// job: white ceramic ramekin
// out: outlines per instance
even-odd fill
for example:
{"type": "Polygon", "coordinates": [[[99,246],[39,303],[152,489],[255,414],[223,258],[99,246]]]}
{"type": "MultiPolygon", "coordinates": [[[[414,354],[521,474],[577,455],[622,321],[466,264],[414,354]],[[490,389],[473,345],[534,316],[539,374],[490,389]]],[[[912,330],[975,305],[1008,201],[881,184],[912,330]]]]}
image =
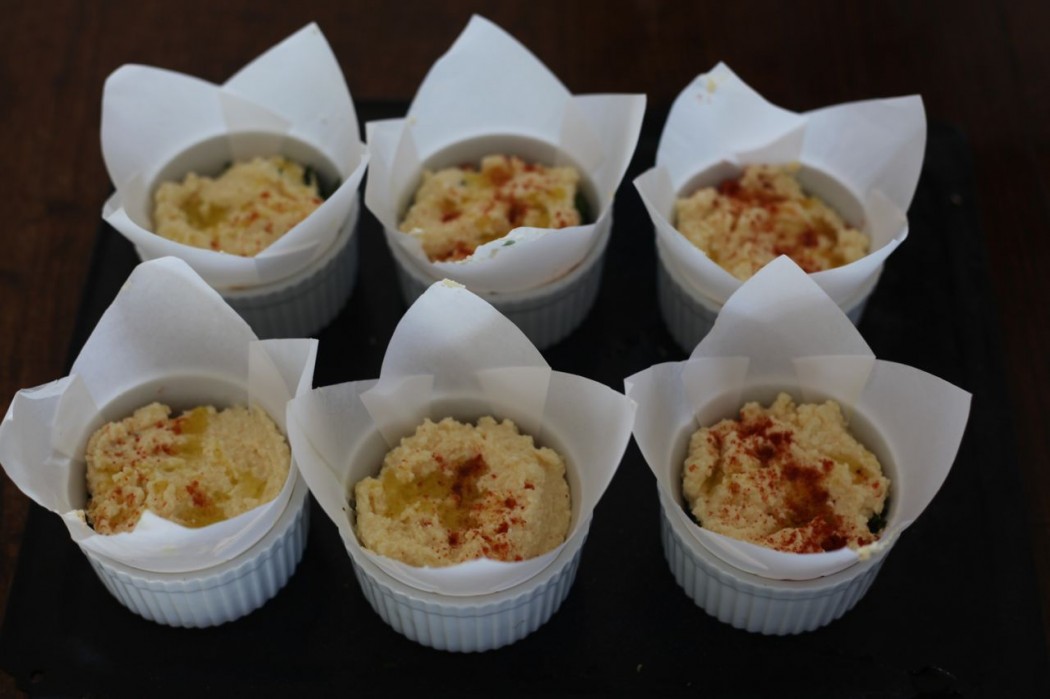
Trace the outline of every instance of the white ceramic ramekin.
{"type": "Polygon", "coordinates": [[[493,594],[469,596],[452,596],[422,591],[400,582],[384,572],[362,554],[357,546],[347,546],[356,577],[367,600],[378,615],[397,632],[420,644],[440,650],[456,652],[481,652],[495,649],[517,642],[535,631],[549,620],[567,597],[574,581],[582,550],[590,525],[589,520],[577,531],[550,565],[535,576],[517,585],[493,594]]]}
{"type": "MultiPolygon", "coordinates": [[[[721,304],[691,289],[683,274],[666,257],[661,245],[657,240],[658,259],[657,272],[657,285],[659,305],[665,324],[673,338],[684,351],[691,352],[712,327],[721,308],[721,304]]],[[[858,291],[857,297],[842,309],[856,326],[860,322],[867,302],[881,275],[881,271],[858,291]]]]}
{"type": "MultiPolygon", "coordinates": [[[[511,293],[474,292],[517,325],[538,349],[544,349],[562,340],[580,325],[594,304],[601,282],[604,256],[611,233],[612,219],[611,213],[600,225],[595,244],[580,263],[560,278],[534,289],[511,293]]],[[[437,280],[424,271],[399,245],[390,245],[391,251],[396,263],[400,288],[406,305],[410,305],[437,280]]]]}
{"type": "MultiPolygon", "coordinates": [[[[209,282],[223,297],[226,302],[246,320],[260,339],[309,337],[315,335],[337,316],[351,294],[356,277],[358,254],[356,227],[361,207],[359,192],[340,192],[341,198],[349,202],[344,219],[308,218],[299,225],[311,227],[315,232],[322,229],[330,242],[321,254],[269,278],[273,281],[247,283],[242,286],[225,286],[209,282]]],[[[230,158],[224,139],[212,138],[193,145],[173,158],[155,173],[150,186],[121,204],[135,219],[117,219],[113,224],[125,235],[137,225],[149,220],[153,205],[148,193],[154,191],[161,183],[181,180],[187,172],[211,173],[220,171],[230,158]]],[[[315,169],[324,187],[335,188],[341,180],[340,172],[327,155],[304,141],[285,137],[279,150],[280,154],[296,162],[308,164],[315,169]]],[[[268,134],[255,134],[259,152],[267,152],[268,134]]],[[[136,245],[139,258],[146,262],[152,253],[144,245],[136,245]]],[[[225,260],[243,266],[251,263],[251,259],[228,255],[225,260]]],[[[194,253],[204,252],[186,246],[176,246],[194,253]]],[[[112,200],[107,205],[107,210],[115,205],[112,200]]]]}
{"type": "Polygon", "coordinates": [[[246,320],[260,339],[314,336],[338,315],[350,296],[355,283],[358,264],[358,239],[355,228],[360,214],[360,196],[356,195],[348,218],[331,246],[324,254],[297,273],[273,283],[243,289],[219,290],[225,301],[246,320]]]}
{"type": "Polygon", "coordinates": [[[292,464],[292,477],[296,478],[294,489],[285,509],[271,530],[250,548],[227,562],[204,570],[180,573],[159,573],[134,568],[86,549],[82,550],[107,590],[129,610],[149,620],[166,625],[184,627],[209,627],[235,620],[257,609],[277,594],[294,572],[304,552],[309,524],[309,507],[308,488],[292,464]]]}
{"type": "Polygon", "coordinates": [[[790,635],[818,629],[839,618],[853,607],[866,594],[886,556],[874,556],[829,576],[801,581],[766,579],[735,568],[711,553],[688,532],[686,521],[673,514],[673,508],[681,508],[658,487],[662,511],[661,535],[665,557],[677,583],[696,604],[713,617],[736,628],[769,635],[790,635]]]}
{"type": "MultiPolygon", "coordinates": [[[[658,234],[656,241],[658,256],[658,296],[662,316],[672,336],[686,352],[691,352],[711,328],[723,304],[699,291],[698,284],[691,279],[691,273],[674,259],[674,254],[660,239],[658,234]]],[[[806,192],[818,197],[851,224],[865,220],[865,209],[859,197],[829,175],[816,168],[804,166],[797,175],[806,192]]],[[[876,286],[881,273],[881,266],[871,277],[859,279],[856,289],[848,299],[840,300],[839,306],[855,325],[859,323],[868,298],[876,286]]],[[[727,177],[736,176],[733,169],[722,164],[704,170],[693,176],[681,190],[678,196],[686,196],[701,187],[716,185],[727,177]]],[[[666,214],[668,221],[674,221],[674,212],[669,210],[666,214]]]]}

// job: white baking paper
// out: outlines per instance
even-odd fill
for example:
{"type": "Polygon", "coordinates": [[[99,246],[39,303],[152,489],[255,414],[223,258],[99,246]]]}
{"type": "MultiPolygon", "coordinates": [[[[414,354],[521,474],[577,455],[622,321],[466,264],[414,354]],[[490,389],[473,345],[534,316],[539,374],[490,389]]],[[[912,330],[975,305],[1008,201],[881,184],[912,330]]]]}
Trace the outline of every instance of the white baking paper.
{"type": "Polygon", "coordinates": [[[625,379],[626,394],[640,406],[633,434],[661,489],[683,507],[669,514],[682,519],[699,542],[718,557],[747,572],[773,579],[810,579],[833,573],[855,563],[861,556],[882,555],[905,528],[921,514],[943,482],[955,458],[968,417],[970,394],[936,377],[904,365],[877,360],[848,318],[795,263],[783,255],[761,270],[727,301],[712,329],[686,361],[656,365],[625,379]],[[745,401],[758,399],[767,406],[780,390],[802,402],[839,401],[856,437],[875,452],[892,482],[887,526],[878,542],[857,552],[848,549],[820,554],[781,553],[726,537],[699,527],[685,510],[680,477],[690,435],[701,426],[709,426],[726,417],[735,417],[745,401]]]}
{"type": "Polygon", "coordinates": [[[418,269],[433,280],[452,278],[477,292],[513,292],[535,288],[560,277],[577,265],[595,244],[600,222],[611,216],[613,199],[636,145],[645,108],[645,95],[572,95],[540,61],[510,35],[486,19],[475,15],[447,53],[436,62],[422,83],[405,118],[370,122],[365,127],[372,160],[364,202],[385,228],[389,246],[402,246],[418,269]],[[457,262],[430,263],[416,238],[398,231],[399,225],[420,182],[422,170],[480,161],[485,154],[508,153],[547,165],[575,165],[593,187],[594,223],[562,229],[516,228],[505,237],[479,247],[472,256],[457,262]]]}
{"type": "Polygon", "coordinates": [[[723,63],[696,78],[677,98],[669,114],[658,146],[656,165],[633,181],[654,223],[662,261],[680,272],[677,277],[688,281],[691,293],[709,305],[720,306],[742,284],[674,228],[674,199],[691,194],[700,186],[716,186],[720,181],[740,175],[744,165],[800,163],[802,185],[871,237],[871,253],[851,264],[812,274],[814,281],[841,307],[849,310],[878,275],[886,258],[906,239],[908,231],[906,212],[915,191],[924,157],[926,130],[924,109],[920,96],[872,100],[838,105],[799,114],[771,105],[741,80],[723,63]]]}
{"type": "Polygon", "coordinates": [[[435,421],[448,417],[473,422],[485,415],[512,419],[523,433],[532,435],[538,444],[555,448],[566,460],[572,504],[572,525],[567,540],[589,522],[593,509],[613,476],[629,440],[635,405],[621,394],[601,384],[573,375],[553,371],[518,328],[484,301],[458,284],[446,281],[434,283],[405,314],[390,341],[379,379],[318,388],[293,400],[288,407],[289,436],[302,473],[319,504],[337,526],[351,554],[367,558],[396,579],[417,589],[451,595],[481,595],[512,587],[539,573],[557,557],[561,547],[535,559],[511,563],[484,559],[442,568],[414,567],[363,549],[354,532],[354,515],[350,502],[355,484],[365,477],[378,475],[384,456],[428,417],[435,421]]]}
{"type": "Polygon", "coordinates": [[[85,523],[83,511],[87,501],[84,453],[90,434],[107,422],[123,418],[156,399],[180,410],[211,403],[220,408],[235,404],[261,406],[284,432],[286,401],[311,388],[317,341],[301,339],[259,341],[245,322],[180,259],[163,258],[138,265],[98,323],[65,379],[17,392],[0,428],[0,460],[12,481],[38,504],[61,515],[74,541],[83,548],[138,569],[157,572],[197,571],[236,557],[266,534],[284,510],[296,478],[294,459],[283,490],[275,500],[226,521],[199,528],[185,528],[147,511],[132,532],[99,536],[85,523]]]}
{"type": "Polygon", "coordinates": [[[129,239],[144,260],[171,255],[185,260],[207,283],[220,290],[271,283],[298,272],[330,249],[342,224],[347,220],[368,161],[351,98],[339,64],[317,25],[310,24],[261,55],[221,86],[168,70],[138,65],[124,65],[108,77],[103,93],[101,135],[103,156],[116,192],[103,207],[103,218],[129,239]],[[316,211],[255,257],[248,258],[181,244],[152,234],[152,194],[161,180],[180,180],[190,171],[214,175],[227,162],[280,153],[314,168],[340,184],[316,211]],[[178,157],[178,172],[167,172],[178,157]]]}

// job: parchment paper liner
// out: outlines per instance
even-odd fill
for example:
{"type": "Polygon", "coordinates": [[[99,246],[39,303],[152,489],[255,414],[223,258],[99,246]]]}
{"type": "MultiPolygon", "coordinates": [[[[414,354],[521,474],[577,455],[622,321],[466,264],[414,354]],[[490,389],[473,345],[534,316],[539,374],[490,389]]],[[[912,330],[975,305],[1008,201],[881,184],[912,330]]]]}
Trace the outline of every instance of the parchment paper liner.
{"type": "MultiPolygon", "coordinates": [[[[612,222],[609,216],[604,224],[597,227],[598,239],[582,261],[565,274],[537,289],[505,293],[482,293],[478,294],[518,327],[541,352],[565,338],[577,328],[591,309],[599,292],[603,270],[603,260],[612,232],[612,222]]],[[[397,246],[390,249],[397,265],[398,282],[405,302],[409,305],[422,295],[434,282],[424,271],[417,268],[414,261],[397,246]]]]}
{"type": "Polygon", "coordinates": [[[645,106],[645,95],[571,95],[555,76],[521,44],[490,21],[475,15],[448,52],[435,63],[420,87],[405,118],[366,123],[367,141],[372,160],[365,196],[366,205],[385,228],[388,244],[402,247],[432,280],[454,279],[477,292],[512,292],[535,288],[560,277],[579,263],[596,243],[598,224],[612,215],[612,201],[636,145],[645,106]],[[596,220],[590,224],[560,229],[516,228],[509,235],[479,247],[471,257],[457,262],[430,263],[416,238],[398,231],[399,224],[421,180],[422,170],[479,161],[484,154],[511,153],[545,165],[575,165],[584,177],[596,220]]]}
{"type": "Polygon", "coordinates": [[[359,254],[359,237],[355,231],[361,210],[360,198],[357,194],[349,214],[329,251],[297,272],[276,282],[248,288],[221,291],[223,298],[252,328],[261,339],[291,337],[313,337],[332,322],[346,305],[356,283],[359,254]]]}
{"type": "Polygon", "coordinates": [[[437,420],[448,416],[474,421],[485,414],[511,419],[540,445],[553,447],[565,458],[572,503],[572,521],[567,540],[587,525],[594,508],[616,470],[630,436],[635,406],[623,394],[578,376],[553,371],[516,326],[471,292],[450,281],[434,283],[405,314],[390,341],[379,379],[318,388],[288,403],[289,435],[303,475],[322,508],[338,528],[352,556],[366,558],[395,579],[414,588],[454,596],[487,594],[515,586],[536,575],[553,561],[565,544],[542,556],[522,562],[508,563],[483,559],[441,568],[414,567],[371,552],[361,547],[353,530],[354,514],[348,501],[357,480],[378,474],[384,455],[403,437],[412,434],[425,417],[437,420]]]}
{"type": "Polygon", "coordinates": [[[687,530],[688,522],[681,521],[673,512],[681,508],[661,489],[658,493],[661,507],[661,542],[670,571],[681,588],[706,613],[731,626],[754,633],[777,635],[799,634],[825,626],[851,610],[867,592],[885,561],[885,557],[872,557],[830,575],[803,581],[769,579],[750,574],[725,562],[696,541],[687,530]]]}
{"type": "Polygon", "coordinates": [[[802,163],[799,181],[852,223],[871,236],[871,253],[853,263],[812,274],[814,281],[844,310],[858,303],[858,292],[878,275],[885,260],[908,235],[906,212],[917,185],[924,155],[926,130],[924,110],[920,96],[863,101],[832,106],[799,114],[773,106],[744,83],[722,62],[712,70],[697,77],[677,98],[669,114],[657,149],[656,165],[633,181],[652,219],[665,264],[673,260],[692,293],[718,306],[743,284],[680,234],[673,225],[675,199],[739,174],[745,164],[802,163]]]}
{"type": "Polygon", "coordinates": [[[297,568],[307,543],[310,515],[308,487],[303,479],[296,474],[295,484],[287,505],[272,528],[249,548],[235,558],[207,569],[190,573],[161,573],[135,569],[93,552],[86,552],[86,558],[107,590],[129,610],[151,621],[170,626],[200,628],[223,624],[240,618],[260,607],[275,596],[287,583],[297,568]]]}
{"type": "Polygon", "coordinates": [[[78,546],[143,571],[182,572],[204,569],[232,559],[265,535],[284,510],[296,479],[294,458],[286,484],[276,499],[226,521],[199,528],[187,528],[146,512],[132,532],[110,535],[96,534],[85,522],[86,489],[84,451],[90,435],[105,422],[125,417],[155,399],[181,409],[207,403],[260,405],[285,433],[285,406],[288,400],[311,387],[317,340],[257,340],[247,324],[180,259],[164,258],[139,264],[87,340],[68,377],[17,393],[0,428],[0,461],[18,487],[40,505],[61,515],[78,546]]]}
{"type": "Polygon", "coordinates": [[[207,282],[218,290],[270,283],[293,274],[329,250],[343,222],[347,219],[368,160],[351,98],[338,63],[317,25],[310,24],[264,53],[220,86],[167,70],[137,65],[124,65],[108,77],[103,94],[101,135],[103,156],[116,191],[103,207],[103,218],[130,240],[144,260],[170,255],[183,259],[207,282]],[[225,162],[279,153],[315,167],[324,179],[341,183],[315,212],[255,257],[247,258],[177,243],[152,233],[152,193],[161,181],[182,178],[189,171],[216,175],[225,162]]]}
{"type": "Polygon", "coordinates": [[[782,256],[765,267],[728,300],[710,332],[685,362],[659,364],[625,379],[626,394],[640,405],[633,434],[660,487],[674,502],[682,504],[681,473],[690,434],[698,428],[735,415],[746,400],[761,399],[767,403],[782,389],[799,401],[814,402],[832,398],[840,403],[855,435],[878,456],[892,482],[887,526],[877,542],[856,552],[849,549],[817,554],[782,553],[726,537],[697,526],[683,506],[670,515],[688,521],[690,532],[707,550],[739,569],[770,579],[806,580],[833,573],[857,562],[861,556],[883,556],[900,534],[928,505],[947,475],[956,454],[968,416],[971,395],[935,377],[904,365],[878,360],[845,315],[795,263],[782,256]]]}

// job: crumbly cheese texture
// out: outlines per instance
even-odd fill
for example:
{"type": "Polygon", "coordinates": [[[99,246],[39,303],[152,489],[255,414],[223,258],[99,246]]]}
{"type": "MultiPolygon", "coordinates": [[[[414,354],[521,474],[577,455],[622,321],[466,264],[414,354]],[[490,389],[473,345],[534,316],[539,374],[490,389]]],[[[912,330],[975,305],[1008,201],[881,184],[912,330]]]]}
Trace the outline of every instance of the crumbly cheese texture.
{"type": "Polygon", "coordinates": [[[683,492],[694,517],[708,530],[784,552],[810,553],[865,546],[879,537],[869,529],[869,521],[883,513],[890,483],[876,457],[850,434],[839,405],[835,402],[796,405],[789,395],[781,393],[768,409],[755,402],[745,404],[737,420],[726,419],[711,427],[701,428],[692,435],[683,473],[683,492]]]}
{"type": "Polygon", "coordinates": [[[386,456],[378,478],[367,477],[355,485],[357,535],[364,546],[374,552],[416,566],[446,566],[483,557],[503,561],[521,561],[546,553],[566,540],[571,517],[570,498],[563,458],[552,449],[535,447],[531,436],[521,434],[513,421],[482,417],[475,426],[446,418],[436,424],[428,419],[386,456]]]}
{"type": "Polygon", "coordinates": [[[800,165],[793,164],[785,166],[748,165],[739,179],[725,181],[717,188],[701,188],[688,197],[676,200],[677,229],[712,260],[738,279],[747,280],[766,264],[782,254],[788,255],[807,273],[831,269],[857,260],[869,253],[871,239],[860,231],[847,225],[838,214],[817,198],[806,194],[795,177],[800,165]]]}
{"type": "Polygon", "coordinates": [[[400,231],[417,236],[430,261],[454,261],[470,257],[478,246],[503,237],[516,227],[562,228],[581,224],[581,216],[575,205],[580,174],[574,167],[547,167],[526,162],[514,156],[491,155],[484,158],[479,169],[472,166],[453,167],[434,172],[424,171],[422,183],[400,227],[400,231]]]}
{"type": "Polygon", "coordinates": [[[86,450],[88,499],[87,522],[101,535],[132,531],[146,509],[158,516],[187,527],[201,527],[233,517],[274,499],[283,487],[290,470],[290,450],[282,434],[264,410],[237,406],[218,411],[212,406],[197,407],[173,418],[169,407],[157,402],[136,410],[131,417],[103,425],[90,439],[86,450]]]}
{"type": "Polygon", "coordinates": [[[273,156],[235,163],[215,179],[190,172],[181,183],[163,182],[155,192],[154,225],[156,234],[187,245],[248,257],[255,256],[297,225],[322,204],[316,179],[298,164],[280,156],[273,156]]]}

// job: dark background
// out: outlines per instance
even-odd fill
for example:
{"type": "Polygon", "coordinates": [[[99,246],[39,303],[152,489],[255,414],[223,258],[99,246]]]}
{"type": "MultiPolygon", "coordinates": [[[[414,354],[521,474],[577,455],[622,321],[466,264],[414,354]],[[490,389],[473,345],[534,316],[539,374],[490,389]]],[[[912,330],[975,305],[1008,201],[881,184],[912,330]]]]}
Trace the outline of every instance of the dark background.
{"type": "MultiPolygon", "coordinates": [[[[896,547],[868,596],[839,623],[800,638],[774,639],[740,633],[707,617],[674,585],[655,539],[658,507],[651,478],[633,445],[596,515],[575,588],[549,624],[518,645],[477,657],[432,652],[397,637],[366,607],[328,521],[316,517],[303,567],[274,602],[241,622],[204,632],[165,629],[137,619],[106,595],[54,516],[46,516],[0,475],[0,609],[10,599],[0,637],[0,694],[21,690],[54,695],[153,694],[162,688],[225,695],[238,685],[275,693],[319,686],[338,692],[426,685],[425,667],[449,690],[497,691],[557,686],[566,692],[655,689],[668,693],[781,693],[805,696],[913,696],[922,691],[968,696],[1046,696],[1050,573],[1050,448],[1047,435],[1050,339],[1047,308],[1050,136],[1050,5],[1039,2],[559,2],[249,3],[150,5],[122,1],[4,4],[0,33],[0,161],[3,173],[0,272],[0,399],[6,404],[17,389],[57,379],[135,259],[128,246],[98,223],[109,186],[98,145],[99,107],[104,77],[124,62],[152,64],[221,82],[256,55],[308,22],[317,20],[339,58],[362,119],[400,114],[430,65],[458,35],[472,11],[482,12],[529,46],[574,92],[645,92],[650,102],[646,133],[627,179],[649,166],[666,107],[691,79],[721,60],[776,105],[801,111],[850,100],[920,93],[932,125],[926,166],[911,214],[912,236],[892,258],[860,329],[878,356],[929,370],[975,393],[974,409],[959,460],[933,506],[896,547]],[[116,691],[130,663],[139,684],[116,691]],[[219,663],[231,647],[245,652],[240,663],[219,663]],[[53,593],[60,604],[38,604],[53,593]]],[[[651,363],[685,357],[669,340],[656,312],[651,231],[630,183],[619,191],[613,239],[600,300],[579,333],[544,353],[552,366],[612,384],[651,363]]],[[[347,309],[323,335],[317,384],[376,377],[383,349],[402,309],[374,218],[362,217],[363,273],[347,309]]]]}

